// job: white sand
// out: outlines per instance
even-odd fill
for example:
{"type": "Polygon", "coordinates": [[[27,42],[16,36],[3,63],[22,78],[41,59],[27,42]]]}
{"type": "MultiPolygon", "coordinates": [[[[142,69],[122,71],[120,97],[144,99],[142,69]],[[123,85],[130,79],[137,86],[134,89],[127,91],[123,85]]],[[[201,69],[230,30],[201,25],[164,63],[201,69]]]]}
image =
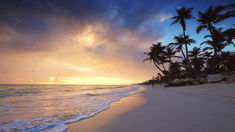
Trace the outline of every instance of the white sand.
{"type": "MultiPolygon", "coordinates": [[[[93,118],[90,118],[89,121],[83,121],[73,124],[73,126],[80,126],[78,127],[74,127],[68,131],[78,131],[85,127],[83,126],[90,127],[95,126],[104,120],[109,116],[109,121],[100,126],[95,128],[95,131],[106,132],[235,132],[235,84],[226,84],[218,83],[216,84],[209,84],[203,85],[191,86],[168,88],[163,88],[162,86],[158,86],[154,88],[148,88],[142,95],[145,101],[137,107],[132,107],[132,109],[127,110],[118,114],[118,116],[114,116],[116,111],[120,111],[124,109],[128,106],[133,106],[133,101],[129,100],[119,102],[120,104],[116,106],[109,109],[109,112],[105,111],[93,118]],[[85,122],[82,126],[82,122],[85,122]],[[126,107],[121,107],[124,105],[126,107]]],[[[85,129],[88,131],[90,129],[85,129]]]]}

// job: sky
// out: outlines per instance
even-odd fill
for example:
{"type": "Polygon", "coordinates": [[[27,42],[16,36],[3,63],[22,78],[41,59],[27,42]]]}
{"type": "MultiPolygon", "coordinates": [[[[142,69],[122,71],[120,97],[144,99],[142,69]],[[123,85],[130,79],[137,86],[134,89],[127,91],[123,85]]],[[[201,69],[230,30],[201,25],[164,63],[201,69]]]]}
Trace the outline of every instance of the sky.
{"type": "MultiPolygon", "coordinates": [[[[203,11],[211,5],[221,4],[226,5],[235,1],[231,0],[1,0],[0,9],[0,83],[5,84],[102,84],[128,84],[142,82],[151,78],[159,72],[152,63],[143,63],[143,59],[146,57],[144,54],[152,44],[160,41],[166,44],[172,41],[175,35],[180,35],[182,32],[180,25],[171,25],[170,17],[176,15],[176,10],[182,6],[194,8],[193,15],[197,17],[197,11],[203,11]]],[[[198,42],[193,46],[199,46],[203,37],[207,32],[205,31],[200,34],[196,34],[195,28],[198,24],[195,20],[187,21],[187,33],[198,42]]],[[[229,27],[234,23],[234,19],[230,19],[217,26],[229,27]]]]}

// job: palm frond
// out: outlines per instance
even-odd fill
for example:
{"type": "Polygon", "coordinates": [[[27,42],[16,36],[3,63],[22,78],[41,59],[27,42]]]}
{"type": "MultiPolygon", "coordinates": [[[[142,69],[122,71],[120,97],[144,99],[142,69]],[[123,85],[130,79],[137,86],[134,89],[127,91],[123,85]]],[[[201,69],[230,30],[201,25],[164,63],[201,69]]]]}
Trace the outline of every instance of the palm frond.
{"type": "Polygon", "coordinates": [[[204,29],[206,28],[206,25],[201,25],[196,28],[196,32],[199,33],[204,29]]]}

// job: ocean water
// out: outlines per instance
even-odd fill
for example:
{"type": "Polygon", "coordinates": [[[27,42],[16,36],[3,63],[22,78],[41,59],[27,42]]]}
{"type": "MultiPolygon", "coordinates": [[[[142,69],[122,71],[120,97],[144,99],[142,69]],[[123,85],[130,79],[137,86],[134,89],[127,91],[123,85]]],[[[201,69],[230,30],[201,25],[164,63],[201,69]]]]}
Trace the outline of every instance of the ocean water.
{"type": "Polygon", "coordinates": [[[135,85],[131,86],[92,86],[70,85],[0,85],[0,131],[17,132],[23,132],[46,131],[66,131],[67,128],[67,124],[87,118],[88,118],[108,108],[111,103],[119,100],[122,98],[130,95],[134,92],[140,89],[140,87],[135,85]]]}

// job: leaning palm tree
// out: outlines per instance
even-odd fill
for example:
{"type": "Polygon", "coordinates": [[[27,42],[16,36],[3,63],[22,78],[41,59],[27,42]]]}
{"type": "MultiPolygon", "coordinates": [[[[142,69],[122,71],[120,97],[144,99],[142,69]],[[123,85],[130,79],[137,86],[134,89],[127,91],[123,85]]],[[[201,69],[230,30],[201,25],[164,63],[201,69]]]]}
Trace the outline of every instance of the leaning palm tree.
{"type": "Polygon", "coordinates": [[[205,43],[211,44],[214,50],[213,59],[213,63],[217,62],[216,61],[216,58],[217,54],[215,41],[216,41],[215,35],[216,27],[214,25],[228,18],[233,17],[233,14],[232,16],[231,11],[226,12],[227,10],[228,9],[224,6],[219,5],[214,7],[212,6],[208,8],[205,12],[198,12],[199,18],[197,20],[199,24],[199,25],[196,30],[198,34],[199,33],[206,28],[209,32],[212,40],[205,43]]]}
{"type": "MultiPolygon", "coordinates": [[[[182,7],[178,9],[177,10],[177,16],[172,17],[171,19],[173,20],[172,24],[178,23],[182,26],[183,32],[183,36],[185,39],[186,35],[185,33],[186,31],[186,20],[191,19],[193,19],[194,18],[192,14],[192,12],[193,8],[188,8],[182,7]]],[[[188,49],[187,44],[185,44],[186,56],[187,60],[188,58],[188,49]]]]}
{"type": "Polygon", "coordinates": [[[214,6],[216,7],[211,6],[204,12],[200,12],[200,11],[198,12],[199,18],[197,20],[199,24],[199,25],[196,30],[198,34],[199,33],[203,30],[206,29],[211,33],[209,34],[213,36],[213,29],[215,28],[214,25],[215,24],[216,24],[228,18],[233,17],[234,17],[230,12],[226,12],[226,9],[228,9],[224,6],[218,5],[220,6],[214,6]]]}
{"type": "MultiPolygon", "coordinates": [[[[218,55],[221,55],[223,53],[223,49],[227,46],[226,39],[225,35],[220,31],[222,30],[217,29],[213,29],[213,39],[207,40],[202,43],[201,44],[201,45],[206,44],[207,44],[207,47],[204,48],[204,51],[213,51],[212,64],[210,64],[212,69],[211,69],[214,73],[216,69],[214,68],[218,68],[218,64],[219,64],[221,60],[218,60],[218,55]]],[[[207,35],[207,36],[204,37],[206,38],[212,38],[212,36],[211,35],[207,35]]]]}
{"type": "Polygon", "coordinates": [[[205,38],[211,38],[211,40],[207,40],[201,43],[201,45],[206,44],[210,47],[205,47],[204,50],[214,50],[214,54],[217,56],[218,54],[222,53],[222,51],[227,45],[226,40],[227,40],[225,35],[224,34],[221,30],[222,29],[213,29],[213,36],[211,35],[206,35],[205,38]]]}
{"type": "MultiPolygon", "coordinates": [[[[160,64],[163,64],[164,63],[164,59],[163,55],[164,55],[165,46],[162,46],[161,42],[156,43],[158,44],[152,44],[151,48],[150,46],[150,51],[146,53],[145,54],[149,57],[143,60],[144,61],[150,60],[148,61],[153,62],[156,67],[160,72],[164,74],[164,69],[161,69],[160,64]]],[[[165,68],[164,66],[163,68],[165,68]]]]}

